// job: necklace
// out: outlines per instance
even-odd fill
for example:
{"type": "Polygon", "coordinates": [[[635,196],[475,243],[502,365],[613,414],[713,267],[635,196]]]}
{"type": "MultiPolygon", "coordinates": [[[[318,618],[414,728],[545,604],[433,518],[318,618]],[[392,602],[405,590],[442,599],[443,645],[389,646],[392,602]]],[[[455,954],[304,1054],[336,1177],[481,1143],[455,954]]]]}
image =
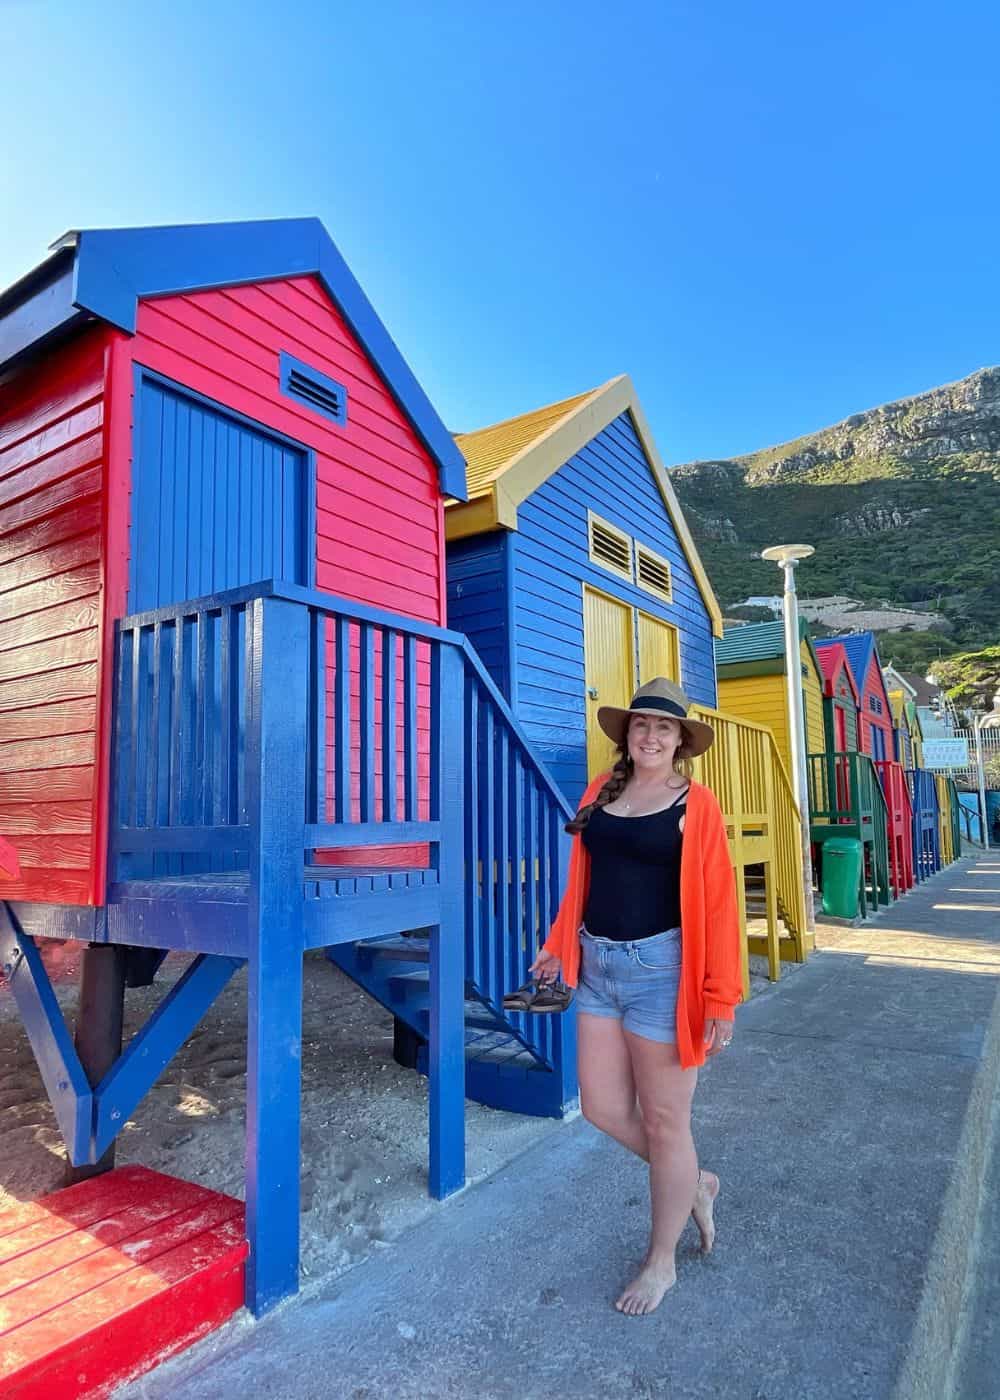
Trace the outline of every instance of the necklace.
{"type": "MultiPolygon", "coordinates": [[[[687,785],[683,785],[679,788],[674,788],[668,783],[664,784],[668,792],[676,792],[675,803],[686,790],[687,785]]],[[[627,814],[632,810],[633,804],[629,799],[619,799],[621,802],[623,814],[627,814]]],[[[669,806],[673,806],[674,802],[670,802],[669,806]]]]}

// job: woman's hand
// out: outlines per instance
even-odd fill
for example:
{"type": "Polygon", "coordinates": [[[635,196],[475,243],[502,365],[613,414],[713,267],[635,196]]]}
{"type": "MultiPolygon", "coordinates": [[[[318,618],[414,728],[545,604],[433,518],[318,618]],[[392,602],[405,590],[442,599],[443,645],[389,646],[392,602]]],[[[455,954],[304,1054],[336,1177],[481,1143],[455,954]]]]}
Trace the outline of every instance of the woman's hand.
{"type": "Polygon", "coordinates": [[[706,1057],[712,1057],[728,1046],[732,1039],[734,1028],[732,1021],[715,1018],[708,1018],[705,1023],[704,1036],[704,1043],[706,1047],[706,1057]]]}
{"type": "Polygon", "coordinates": [[[558,981],[561,974],[561,968],[560,959],[552,954],[541,950],[536,959],[529,969],[530,975],[541,983],[548,983],[558,981]]]}

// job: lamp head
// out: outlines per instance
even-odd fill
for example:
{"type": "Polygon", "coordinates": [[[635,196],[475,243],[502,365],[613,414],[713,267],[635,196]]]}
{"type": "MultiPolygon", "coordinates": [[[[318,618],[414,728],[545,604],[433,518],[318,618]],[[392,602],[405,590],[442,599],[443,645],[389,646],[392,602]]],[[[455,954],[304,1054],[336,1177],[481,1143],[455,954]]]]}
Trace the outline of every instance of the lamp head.
{"type": "Polygon", "coordinates": [[[762,551],[760,557],[765,560],[777,563],[782,566],[788,563],[796,563],[812,556],[815,552],[814,546],[805,544],[787,544],[767,548],[762,551]]]}

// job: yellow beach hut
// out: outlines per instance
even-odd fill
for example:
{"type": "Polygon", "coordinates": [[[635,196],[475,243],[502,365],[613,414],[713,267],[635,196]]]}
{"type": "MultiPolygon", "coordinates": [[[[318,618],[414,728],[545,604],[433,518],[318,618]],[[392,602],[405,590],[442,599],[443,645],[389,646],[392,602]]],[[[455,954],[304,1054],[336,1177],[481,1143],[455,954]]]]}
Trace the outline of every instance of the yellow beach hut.
{"type": "MultiPolygon", "coordinates": [[[[720,709],[771,729],[788,771],[792,772],[792,763],[786,681],[784,631],[781,621],[727,627],[722,638],[714,642],[720,709]]],[[[822,671],[806,624],[800,625],[800,657],[805,715],[807,753],[823,753],[827,748],[823,718],[823,686],[822,671]]]]}

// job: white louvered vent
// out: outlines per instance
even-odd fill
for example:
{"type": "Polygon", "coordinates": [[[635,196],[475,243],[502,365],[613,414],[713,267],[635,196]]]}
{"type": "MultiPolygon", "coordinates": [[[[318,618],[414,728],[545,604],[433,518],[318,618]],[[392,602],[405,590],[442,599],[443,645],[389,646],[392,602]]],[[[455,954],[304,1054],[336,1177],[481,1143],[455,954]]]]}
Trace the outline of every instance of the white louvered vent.
{"type": "Polygon", "coordinates": [[[672,586],[670,565],[668,561],[642,545],[636,544],[636,572],[637,582],[646,589],[667,601],[672,601],[672,586]]]}
{"type": "Polygon", "coordinates": [[[589,512],[590,554],[592,561],[631,581],[632,577],[632,543],[629,536],[614,526],[589,512]]]}

